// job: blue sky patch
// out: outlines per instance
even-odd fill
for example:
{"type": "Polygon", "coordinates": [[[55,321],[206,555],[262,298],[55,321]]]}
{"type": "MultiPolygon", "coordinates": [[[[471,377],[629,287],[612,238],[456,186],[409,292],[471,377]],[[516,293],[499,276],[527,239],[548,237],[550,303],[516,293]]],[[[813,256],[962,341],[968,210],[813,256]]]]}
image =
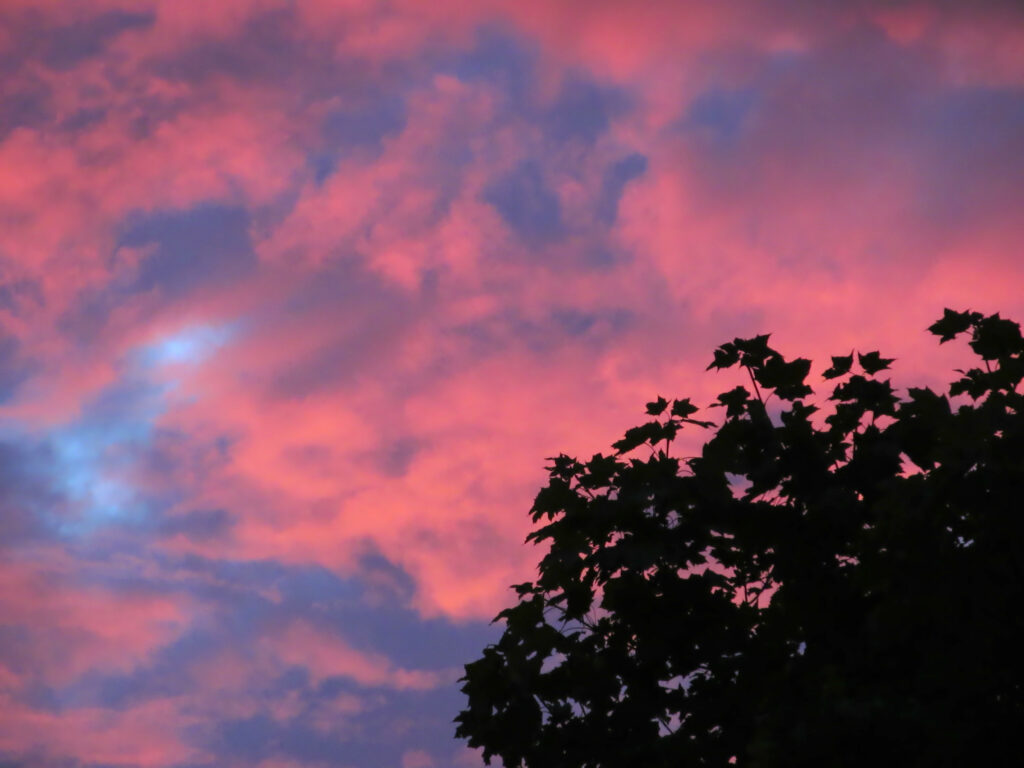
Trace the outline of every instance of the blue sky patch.
{"type": "Polygon", "coordinates": [[[706,131],[720,141],[728,142],[737,138],[757,101],[757,92],[752,89],[712,89],[701,94],[690,104],[683,122],[686,128],[706,131]]]}
{"type": "Polygon", "coordinates": [[[633,153],[614,163],[606,169],[602,182],[602,186],[597,205],[597,218],[605,224],[612,224],[617,220],[619,202],[624,191],[629,182],[643,175],[648,167],[647,157],[639,153],[633,153]]]}
{"type": "Polygon", "coordinates": [[[141,247],[149,246],[154,249],[143,259],[132,287],[136,291],[156,290],[167,296],[174,297],[203,286],[223,283],[243,276],[257,264],[249,236],[249,214],[242,208],[208,204],[189,209],[137,215],[129,220],[118,241],[119,246],[141,247]]]}
{"type": "Polygon", "coordinates": [[[528,243],[537,244],[555,239],[564,234],[558,197],[545,182],[539,167],[535,162],[527,161],[494,181],[484,191],[484,200],[494,206],[506,224],[528,243]]]}

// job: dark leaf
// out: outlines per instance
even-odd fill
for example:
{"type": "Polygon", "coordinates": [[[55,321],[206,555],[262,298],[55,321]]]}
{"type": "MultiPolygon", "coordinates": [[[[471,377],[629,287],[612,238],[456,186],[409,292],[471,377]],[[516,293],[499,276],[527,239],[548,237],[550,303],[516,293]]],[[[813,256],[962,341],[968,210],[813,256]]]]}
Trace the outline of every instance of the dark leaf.
{"type": "Polygon", "coordinates": [[[668,401],[660,395],[655,401],[646,403],[646,411],[648,415],[657,416],[664,412],[664,411],[668,405],[668,401]]]}
{"type": "Polygon", "coordinates": [[[711,364],[708,365],[707,370],[711,370],[712,368],[721,369],[727,368],[736,364],[739,360],[739,353],[734,344],[724,344],[714,351],[714,358],[711,364]]]}
{"type": "Polygon", "coordinates": [[[889,368],[894,359],[881,358],[878,350],[863,354],[858,354],[858,363],[867,375],[872,375],[882,370],[889,368]]]}
{"type": "Polygon", "coordinates": [[[719,403],[714,404],[718,407],[725,406],[727,417],[732,418],[742,415],[746,410],[750,395],[748,391],[742,386],[738,386],[728,392],[720,394],[718,398],[719,403]]]}
{"type": "Polygon", "coordinates": [[[825,379],[832,379],[847,374],[851,369],[853,362],[853,353],[847,356],[833,356],[831,359],[833,365],[822,374],[825,379]]]}
{"type": "Polygon", "coordinates": [[[943,317],[934,323],[927,329],[930,333],[940,336],[940,343],[944,343],[953,339],[958,335],[968,330],[975,321],[981,317],[978,313],[964,312],[956,312],[947,308],[943,312],[943,317]]]}
{"type": "Polygon", "coordinates": [[[679,400],[673,400],[671,412],[671,415],[676,417],[685,418],[695,413],[699,410],[696,406],[691,403],[690,398],[686,398],[679,400]]]}
{"type": "Polygon", "coordinates": [[[1003,319],[996,314],[985,318],[976,323],[974,337],[970,343],[972,349],[985,360],[999,360],[1024,352],[1024,340],[1018,323],[1003,319]]]}
{"type": "Polygon", "coordinates": [[[755,380],[763,387],[773,389],[778,397],[784,400],[793,400],[811,394],[813,390],[803,382],[810,370],[811,361],[801,358],[788,362],[780,356],[772,356],[765,361],[763,365],[754,372],[755,380]]]}
{"type": "Polygon", "coordinates": [[[664,427],[660,422],[652,421],[640,426],[628,429],[622,439],[612,444],[613,448],[620,454],[628,452],[644,444],[653,444],[661,440],[664,433],[664,427]]]}

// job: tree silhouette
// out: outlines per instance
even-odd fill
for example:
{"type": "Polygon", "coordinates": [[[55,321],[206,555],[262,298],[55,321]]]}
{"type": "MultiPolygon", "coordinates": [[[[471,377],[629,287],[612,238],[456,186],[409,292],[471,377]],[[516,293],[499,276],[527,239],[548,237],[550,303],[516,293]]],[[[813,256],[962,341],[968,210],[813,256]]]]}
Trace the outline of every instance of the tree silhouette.
{"type": "Polygon", "coordinates": [[[505,626],[502,638],[466,667],[463,689],[469,706],[457,716],[457,734],[510,768],[704,766],[990,765],[1018,752],[1018,730],[1024,723],[1024,561],[1024,396],[1016,390],[1024,372],[1024,342],[1017,322],[949,309],[929,330],[945,342],[965,333],[980,365],[961,372],[945,396],[922,386],[900,397],[881,375],[893,361],[873,352],[833,357],[824,378],[839,380],[821,409],[808,402],[810,360],[783,358],[764,335],[721,345],[709,368],[745,368],[750,381],[718,396],[722,426],[700,419],[689,399],[647,403],[648,422],[627,431],[611,453],[582,462],[563,454],[551,460],[550,478],[530,510],[537,527],[526,540],[548,545],[536,581],[515,585],[518,603],[497,615],[505,626]],[[682,459],[669,455],[672,441],[685,426],[711,430],[700,456],[682,459]]]}

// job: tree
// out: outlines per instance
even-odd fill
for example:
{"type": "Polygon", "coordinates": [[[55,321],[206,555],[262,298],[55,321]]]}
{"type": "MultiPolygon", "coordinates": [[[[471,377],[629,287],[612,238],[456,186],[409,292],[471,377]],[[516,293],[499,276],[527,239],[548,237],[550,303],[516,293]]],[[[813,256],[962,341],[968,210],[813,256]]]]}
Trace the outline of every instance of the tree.
{"type": "Polygon", "coordinates": [[[1018,324],[998,316],[948,310],[929,330],[944,343],[965,333],[979,361],[941,393],[912,387],[901,398],[881,375],[893,361],[873,352],[834,357],[823,378],[838,381],[822,409],[810,403],[810,360],[783,358],[765,335],[721,345],[708,369],[744,368],[749,382],[719,395],[714,407],[724,410],[721,426],[699,418],[689,399],[647,403],[648,420],[588,462],[562,455],[550,460],[550,479],[533,502],[531,542],[547,546],[536,581],[514,586],[519,602],[498,614],[505,633],[465,669],[462,689],[469,703],[457,718],[457,735],[509,768],[705,766],[986,765],[1018,752],[1017,731],[1024,723],[1024,501],[1024,396],[1016,390],[1024,374],[1024,341],[1018,324]],[[710,430],[700,456],[679,459],[669,452],[681,428],[710,430]]]}

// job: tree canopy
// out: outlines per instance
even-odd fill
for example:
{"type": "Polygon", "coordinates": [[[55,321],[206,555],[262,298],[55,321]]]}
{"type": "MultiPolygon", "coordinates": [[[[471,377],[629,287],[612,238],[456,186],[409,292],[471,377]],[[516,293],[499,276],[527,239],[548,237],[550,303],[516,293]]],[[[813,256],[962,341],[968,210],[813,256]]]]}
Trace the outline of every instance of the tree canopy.
{"type": "Polygon", "coordinates": [[[875,351],[834,357],[824,375],[832,395],[813,405],[809,359],[788,359],[771,347],[767,335],[725,343],[716,350],[709,369],[745,368],[745,383],[717,397],[718,424],[685,398],[647,403],[648,420],[590,460],[556,456],[530,512],[536,527],[527,540],[546,547],[536,581],[515,585],[518,602],[498,615],[504,635],[465,668],[462,690],[469,702],[456,719],[458,735],[508,768],[705,766],[984,765],[1017,752],[1017,730],[1024,722],[1024,501],[1024,395],[1017,390],[1024,373],[1024,344],[1019,325],[998,316],[948,310],[929,330],[943,343],[965,335],[977,360],[941,394],[925,386],[898,393],[884,374],[892,362],[875,351]],[[672,456],[673,441],[684,427],[709,431],[699,457],[672,456]]]}

